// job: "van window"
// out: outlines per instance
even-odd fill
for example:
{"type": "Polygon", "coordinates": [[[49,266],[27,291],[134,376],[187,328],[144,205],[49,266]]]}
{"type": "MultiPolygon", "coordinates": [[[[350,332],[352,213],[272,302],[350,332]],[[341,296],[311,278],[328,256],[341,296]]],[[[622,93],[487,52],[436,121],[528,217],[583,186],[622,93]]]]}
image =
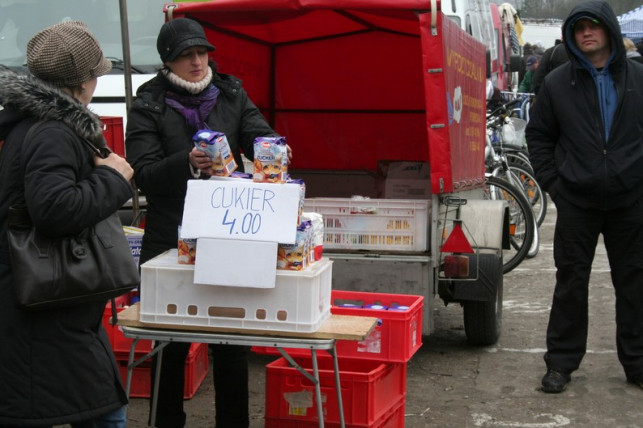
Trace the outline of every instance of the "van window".
{"type": "MultiPolygon", "coordinates": [[[[36,33],[46,27],[65,20],[79,20],[85,22],[98,39],[106,56],[113,60],[115,72],[118,72],[118,64],[123,58],[120,19],[120,10],[116,0],[0,0],[0,64],[12,68],[22,68],[26,64],[25,53],[28,40],[36,33]]],[[[159,67],[160,62],[156,47],[156,37],[164,19],[162,8],[165,0],[136,0],[128,3],[128,12],[131,60],[133,68],[141,72],[150,72],[159,67]]]]}

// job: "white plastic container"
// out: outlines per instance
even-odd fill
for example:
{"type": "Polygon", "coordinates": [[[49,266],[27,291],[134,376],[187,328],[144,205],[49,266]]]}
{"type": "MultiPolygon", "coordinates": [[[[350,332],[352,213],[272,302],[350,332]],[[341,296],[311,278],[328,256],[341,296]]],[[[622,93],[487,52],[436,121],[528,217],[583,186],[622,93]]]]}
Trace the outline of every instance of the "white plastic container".
{"type": "Polygon", "coordinates": [[[305,202],[305,210],[322,214],[324,221],[324,249],[367,250],[408,251],[426,251],[428,247],[428,228],[429,200],[377,199],[329,198],[307,198],[305,202]]]}
{"type": "MultiPolygon", "coordinates": [[[[194,283],[194,266],[177,263],[177,250],[172,249],[141,265],[140,308],[140,321],[161,324],[204,326],[260,330],[315,332],[330,315],[330,302],[332,271],[332,262],[325,258],[311,265],[308,269],[301,271],[277,271],[275,288],[253,288],[220,286],[194,283]]],[[[251,261],[245,260],[240,268],[251,268],[251,261]]]]}

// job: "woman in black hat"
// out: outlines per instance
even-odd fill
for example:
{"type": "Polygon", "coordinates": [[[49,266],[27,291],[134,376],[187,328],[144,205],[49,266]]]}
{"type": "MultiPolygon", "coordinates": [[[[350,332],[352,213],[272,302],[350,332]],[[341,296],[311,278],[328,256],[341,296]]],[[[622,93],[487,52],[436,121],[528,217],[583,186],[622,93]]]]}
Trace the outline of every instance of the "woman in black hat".
{"type": "Polygon", "coordinates": [[[104,56],[99,44],[82,22],[67,21],[51,26],[34,35],[27,45],[27,64],[32,76],[20,75],[6,69],[0,70],[0,124],[0,142],[4,141],[0,156],[0,427],[32,426],[39,427],[68,424],[75,428],[88,427],[125,427],[127,400],[109,341],[101,322],[106,301],[62,308],[31,311],[22,309],[15,304],[13,275],[9,256],[6,230],[9,206],[21,203],[26,204],[34,225],[41,233],[51,237],[74,235],[112,214],[132,197],[131,179],[134,171],[124,159],[113,153],[105,159],[96,158],[82,140],[88,140],[101,147],[106,147],[99,118],[87,108],[97,84],[97,78],[109,72],[112,65],[104,56]]]}
{"type": "MultiPolygon", "coordinates": [[[[147,216],[140,260],[141,264],[169,249],[177,247],[178,227],[182,220],[187,181],[196,178],[208,179],[212,162],[206,154],[194,148],[190,138],[201,128],[225,133],[239,169],[243,170],[241,151],[249,160],[253,160],[253,142],[256,137],[277,135],[245,92],[239,79],[234,76],[218,73],[216,64],[209,60],[208,53],[215,49],[207,39],[201,26],[195,20],[180,18],[163,24],[157,39],[157,48],[164,65],[154,78],[139,88],[136,99],[128,115],[126,139],[127,157],[134,167],[136,183],[145,195],[147,202],[147,216]]],[[[249,426],[247,348],[238,346],[211,345],[215,393],[216,427],[221,428],[241,428],[249,426]]],[[[183,410],[184,366],[190,344],[171,343],[163,352],[157,411],[155,417],[157,427],[184,427],[186,417],[183,410]]]]}

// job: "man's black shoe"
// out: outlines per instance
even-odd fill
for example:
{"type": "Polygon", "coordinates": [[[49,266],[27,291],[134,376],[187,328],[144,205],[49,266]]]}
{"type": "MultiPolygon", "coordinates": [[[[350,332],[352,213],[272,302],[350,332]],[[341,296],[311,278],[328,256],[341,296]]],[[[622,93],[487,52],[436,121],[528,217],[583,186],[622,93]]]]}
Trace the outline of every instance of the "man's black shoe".
{"type": "Polygon", "coordinates": [[[643,389],[643,375],[639,375],[637,376],[628,376],[627,379],[628,382],[636,385],[643,389]]]}
{"type": "Polygon", "coordinates": [[[559,372],[552,369],[548,369],[546,374],[542,379],[542,391],[546,393],[560,393],[564,391],[571,380],[571,375],[559,372]]]}

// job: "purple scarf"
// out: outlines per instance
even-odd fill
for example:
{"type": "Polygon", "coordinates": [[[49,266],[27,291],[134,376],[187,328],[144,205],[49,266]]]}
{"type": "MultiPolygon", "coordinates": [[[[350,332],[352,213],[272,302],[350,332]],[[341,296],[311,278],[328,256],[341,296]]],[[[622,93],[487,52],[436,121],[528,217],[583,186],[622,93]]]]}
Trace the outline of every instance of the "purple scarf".
{"type": "Polygon", "coordinates": [[[220,90],[211,83],[204,91],[197,95],[181,95],[168,91],[164,102],[185,117],[186,122],[192,129],[195,132],[201,129],[209,129],[205,121],[208,116],[215,106],[220,90]]]}

